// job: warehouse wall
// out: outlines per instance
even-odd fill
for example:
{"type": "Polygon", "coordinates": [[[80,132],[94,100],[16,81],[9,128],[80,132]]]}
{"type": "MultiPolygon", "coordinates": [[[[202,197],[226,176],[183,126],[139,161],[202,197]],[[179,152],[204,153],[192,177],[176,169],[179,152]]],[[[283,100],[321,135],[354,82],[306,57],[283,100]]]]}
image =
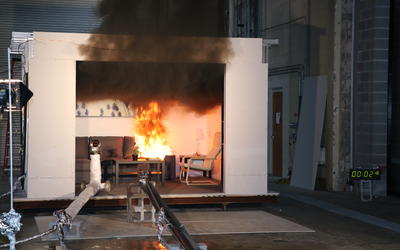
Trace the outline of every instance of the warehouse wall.
{"type": "Polygon", "coordinates": [[[2,0],[0,3],[1,16],[0,14],[0,78],[6,77],[7,63],[7,48],[10,44],[12,31],[25,32],[41,31],[56,32],[64,32],[87,33],[92,31],[98,25],[99,21],[96,16],[96,6],[97,0],[72,1],[64,0],[50,1],[52,0],[2,0]]]}
{"type": "Polygon", "coordinates": [[[357,2],[356,10],[357,10],[355,27],[356,31],[355,64],[354,93],[354,166],[369,167],[381,166],[384,171],[384,175],[380,181],[374,183],[374,190],[376,195],[386,195],[386,189],[387,138],[388,98],[388,58],[389,36],[390,0],[373,1],[369,0],[362,0],[357,2]]]}
{"type": "MultiPolygon", "coordinates": [[[[258,37],[266,39],[279,39],[279,44],[270,46],[268,50],[269,78],[268,84],[270,99],[272,92],[283,92],[283,115],[282,119],[283,131],[283,167],[282,176],[287,177],[292,169],[296,131],[290,124],[296,124],[298,120],[300,88],[305,77],[326,75],[330,86],[333,64],[333,35],[334,1],[328,0],[231,0],[230,5],[230,32],[231,36],[258,37]]],[[[269,159],[270,173],[272,173],[272,147],[269,147],[269,159]]],[[[269,117],[270,137],[271,133],[271,117],[269,117]]],[[[269,143],[273,143],[270,138],[269,143]]]]}
{"type": "MultiPolygon", "coordinates": [[[[8,78],[7,67],[7,47],[9,47],[11,39],[11,35],[12,31],[25,32],[42,31],[88,33],[98,26],[99,22],[96,16],[96,8],[97,0],[70,1],[66,0],[59,0],[55,1],[47,0],[0,0],[0,79],[8,78]]],[[[0,164],[3,165],[4,157],[4,150],[6,138],[7,115],[5,112],[3,117],[0,116],[0,164]]],[[[22,163],[21,150],[21,138],[20,133],[14,135],[14,164],[19,167],[22,163]]],[[[14,131],[21,132],[21,113],[14,113],[14,131]]],[[[20,78],[21,76],[17,74],[14,78],[20,78]]],[[[17,67],[15,72],[20,72],[17,67]]]]}
{"type": "Polygon", "coordinates": [[[391,112],[389,115],[389,122],[388,126],[390,126],[388,137],[389,138],[388,159],[388,191],[391,192],[400,193],[400,130],[398,129],[400,126],[400,85],[398,84],[400,81],[400,74],[399,70],[400,62],[400,34],[399,30],[400,26],[400,1],[396,1],[392,0],[391,14],[393,18],[391,21],[391,40],[389,57],[390,55],[389,92],[389,107],[391,108],[391,112]]]}

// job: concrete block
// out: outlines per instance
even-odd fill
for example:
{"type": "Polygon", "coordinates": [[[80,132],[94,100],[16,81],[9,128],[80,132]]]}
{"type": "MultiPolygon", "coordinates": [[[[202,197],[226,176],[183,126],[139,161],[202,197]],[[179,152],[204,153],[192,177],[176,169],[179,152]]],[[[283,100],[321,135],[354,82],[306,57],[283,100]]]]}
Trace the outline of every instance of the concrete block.
{"type": "Polygon", "coordinates": [[[382,155],[373,155],[372,154],[370,163],[374,166],[380,165],[383,166],[381,165],[386,165],[387,161],[387,159],[386,154],[382,155]]]}
{"type": "Polygon", "coordinates": [[[383,5],[375,5],[375,8],[373,10],[373,14],[374,18],[385,17],[389,17],[390,13],[390,9],[388,5],[387,5],[381,4],[383,5]]]}
{"type": "Polygon", "coordinates": [[[389,18],[377,18],[372,22],[374,22],[373,27],[376,28],[388,28],[389,26],[389,18]]]}
{"type": "MultiPolygon", "coordinates": [[[[374,72],[373,75],[373,81],[381,81],[383,82],[388,80],[388,72],[386,71],[381,71],[379,72],[374,72]]],[[[388,57],[387,52],[382,52],[384,53],[380,53],[381,55],[379,56],[383,58],[381,59],[384,59],[388,57]]],[[[376,59],[375,57],[374,59],[376,59]]]]}
{"type": "MultiPolygon", "coordinates": [[[[387,137],[385,132],[387,131],[383,131],[382,130],[383,134],[376,134],[372,135],[372,139],[373,145],[386,145],[387,143],[387,137]]],[[[373,153],[378,154],[379,154],[378,152],[374,151],[373,152],[373,153]]]]}
{"type": "Polygon", "coordinates": [[[373,1],[376,6],[388,6],[389,8],[390,4],[390,0],[376,0],[374,1],[373,1]]]}
{"type": "Polygon", "coordinates": [[[373,42],[373,47],[376,49],[387,49],[389,45],[389,40],[387,39],[383,39],[374,37],[373,42]]]}
{"type": "MultiPolygon", "coordinates": [[[[387,113],[387,103],[373,103],[370,111],[374,113],[383,113],[385,116],[387,113]]],[[[387,117],[383,116],[374,116],[375,120],[381,120],[383,121],[387,119],[387,117]]]]}
{"type": "Polygon", "coordinates": [[[372,87],[372,90],[377,93],[378,92],[383,93],[381,92],[386,93],[387,93],[388,89],[388,87],[387,82],[375,82],[372,87]]]}
{"type": "Polygon", "coordinates": [[[389,27],[381,27],[377,29],[373,29],[373,34],[374,38],[378,38],[387,39],[389,38],[389,27]]]}
{"type": "MultiPolygon", "coordinates": [[[[372,148],[372,152],[376,152],[375,153],[380,155],[388,153],[387,152],[387,146],[385,145],[373,145],[372,148]]],[[[384,137],[385,139],[387,138],[385,137],[384,137]]]]}
{"type": "Polygon", "coordinates": [[[383,70],[387,70],[388,65],[388,61],[374,61],[371,66],[372,66],[373,69],[378,71],[383,70]]]}

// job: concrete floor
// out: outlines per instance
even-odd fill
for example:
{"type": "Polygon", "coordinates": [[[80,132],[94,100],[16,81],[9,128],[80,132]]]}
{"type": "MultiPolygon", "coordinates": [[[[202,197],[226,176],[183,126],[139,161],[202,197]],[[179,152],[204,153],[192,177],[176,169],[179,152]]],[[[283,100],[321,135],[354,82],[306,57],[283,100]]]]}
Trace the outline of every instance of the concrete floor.
{"type": "MultiPolygon", "coordinates": [[[[209,249],[276,249],[280,250],[305,249],[339,249],[343,250],[372,249],[400,249],[400,233],[363,221],[363,218],[380,218],[398,225],[400,221],[400,213],[398,213],[400,206],[400,199],[392,196],[377,199],[372,202],[364,203],[360,201],[359,196],[351,193],[311,192],[292,188],[287,185],[270,183],[270,189],[282,193],[278,203],[273,203],[254,205],[232,205],[227,208],[232,211],[255,210],[263,210],[290,220],[314,230],[316,233],[285,233],[251,234],[219,235],[194,236],[195,241],[206,243],[209,249]],[[339,208],[348,209],[343,211],[355,211],[367,216],[356,219],[330,211],[323,206],[317,206],[318,202],[326,202],[323,204],[333,204],[339,208]],[[303,202],[295,197],[307,197],[317,205],[303,202]]],[[[67,241],[68,249],[161,249],[154,237],[140,238],[108,239],[67,241]]],[[[17,235],[19,239],[38,233],[33,217],[37,215],[50,215],[49,211],[41,212],[35,211],[23,212],[23,231],[17,235]]],[[[18,246],[17,249],[27,249],[31,250],[42,249],[55,249],[56,242],[45,242],[35,241],[18,246]]],[[[222,209],[218,206],[208,206],[184,207],[173,207],[175,211],[195,209],[199,210],[222,209]]],[[[105,211],[93,210],[85,210],[82,214],[101,213],[105,211]]]]}
{"type": "MultiPolygon", "coordinates": [[[[177,211],[173,213],[185,227],[188,233],[192,235],[210,235],[258,233],[297,232],[309,233],[314,231],[278,216],[273,215],[264,211],[255,210],[251,211],[217,211],[203,208],[202,211],[191,209],[177,211]]],[[[147,213],[145,217],[146,221],[139,223],[128,222],[127,210],[119,211],[114,211],[107,213],[103,211],[99,213],[87,215],[78,215],[74,220],[71,231],[65,233],[65,240],[88,239],[111,238],[129,238],[141,236],[146,237],[157,236],[153,223],[151,223],[151,214],[147,213]]],[[[54,216],[35,216],[36,224],[40,232],[45,232],[54,224],[56,220],[54,216]]],[[[46,240],[57,240],[57,234],[52,234],[45,237],[46,240]]],[[[162,235],[171,235],[167,231],[162,235]]],[[[138,213],[135,219],[139,219],[138,213]]]]}

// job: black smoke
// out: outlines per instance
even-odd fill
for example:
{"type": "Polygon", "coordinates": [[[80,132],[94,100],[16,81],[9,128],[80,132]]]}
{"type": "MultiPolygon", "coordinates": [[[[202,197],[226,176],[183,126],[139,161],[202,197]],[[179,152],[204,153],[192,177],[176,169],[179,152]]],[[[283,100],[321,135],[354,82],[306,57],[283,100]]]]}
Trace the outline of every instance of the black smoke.
{"type": "Polygon", "coordinates": [[[225,66],[232,54],[231,45],[227,35],[227,24],[226,5],[227,1],[223,0],[102,0],[99,5],[98,11],[102,22],[100,26],[84,45],[80,46],[80,51],[87,62],[80,62],[77,66],[77,100],[82,101],[113,98],[137,105],[144,105],[149,101],[178,102],[197,112],[202,112],[222,103],[225,66]]]}
{"type": "Polygon", "coordinates": [[[143,105],[152,101],[158,101],[165,107],[173,103],[177,103],[182,104],[199,113],[203,113],[217,105],[221,105],[223,100],[224,86],[224,78],[225,64],[205,63],[148,63],[126,62],[78,62],[77,73],[77,99],[83,101],[91,101],[116,97],[127,104],[136,105],[143,105]]]}

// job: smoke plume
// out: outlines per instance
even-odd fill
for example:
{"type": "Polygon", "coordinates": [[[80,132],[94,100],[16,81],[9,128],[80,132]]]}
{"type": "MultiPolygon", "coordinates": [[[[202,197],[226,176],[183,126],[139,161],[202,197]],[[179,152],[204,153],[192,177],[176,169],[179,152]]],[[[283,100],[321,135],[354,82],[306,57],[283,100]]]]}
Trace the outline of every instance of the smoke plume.
{"type": "Polygon", "coordinates": [[[213,107],[222,103],[225,67],[232,53],[230,41],[227,37],[226,10],[226,0],[102,0],[99,5],[98,11],[102,21],[100,26],[84,45],[80,46],[80,51],[84,56],[86,61],[77,63],[77,100],[82,101],[98,100],[108,98],[119,99],[127,103],[138,105],[144,105],[150,101],[169,102],[178,102],[199,113],[204,112],[213,107]]]}
{"type": "Polygon", "coordinates": [[[163,104],[169,104],[172,102],[178,102],[199,113],[202,113],[213,107],[222,103],[225,65],[221,64],[177,63],[146,63],[124,62],[78,62],[77,81],[77,100],[92,101],[114,97],[128,104],[139,105],[143,105],[153,101],[157,101],[163,104]]]}

